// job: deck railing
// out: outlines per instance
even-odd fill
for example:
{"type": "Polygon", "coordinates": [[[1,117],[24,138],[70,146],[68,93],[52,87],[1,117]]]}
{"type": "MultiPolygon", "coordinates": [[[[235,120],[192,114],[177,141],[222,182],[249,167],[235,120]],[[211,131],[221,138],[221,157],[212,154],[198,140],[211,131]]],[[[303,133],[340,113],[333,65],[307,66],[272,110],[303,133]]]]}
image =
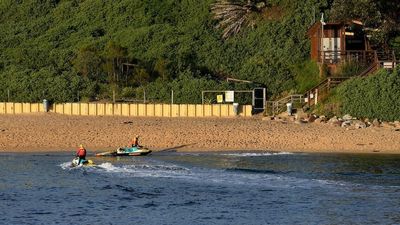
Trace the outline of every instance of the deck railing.
{"type": "Polygon", "coordinates": [[[392,70],[400,63],[396,58],[396,56],[394,51],[378,51],[377,54],[377,62],[379,67],[387,69],[392,70]]]}
{"type": "Polygon", "coordinates": [[[371,51],[353,50],[349,50],[347,51],[319,51],[319,56],[318,62],[326,64],[336,64],[346,62],[356,62],[360,64],[367,65],[369,65],[377,60],[376,51],[371,51]]]}
{"type": "MultiPolygon", "coordinates": [[[[393,69],[398,65],[400,65],[400,60],[397,59],[394,51],[354,51],[350,50],[348,51],[320,51],[318,62],[326,64],[334,64],[351,62],[355,62],[363,68],[360,73],[354,76],[366,76],[374,72],[380,68],[393,69]]],[[[267,101],[267,112],[271,114],[277,114],[284,111],[288,102],[294,103],[293,96],[300,102],[310,107],[317,104],[329,94],[330,90],[349,78],[350,77],[329,77],[321,82],[317,85],[309,90],[304,95],[291,95],[276,101],[267,101]]]]}
{"type": "Polygon", "coordinates": [[[305,100],[308,106],[312,106],[318,104],[319,101],[323,99],[328,95],[330,90],[349,78],[350,77],[331,77],[324,80],[314,87],[312,88],[304,94],[305,100]]]}

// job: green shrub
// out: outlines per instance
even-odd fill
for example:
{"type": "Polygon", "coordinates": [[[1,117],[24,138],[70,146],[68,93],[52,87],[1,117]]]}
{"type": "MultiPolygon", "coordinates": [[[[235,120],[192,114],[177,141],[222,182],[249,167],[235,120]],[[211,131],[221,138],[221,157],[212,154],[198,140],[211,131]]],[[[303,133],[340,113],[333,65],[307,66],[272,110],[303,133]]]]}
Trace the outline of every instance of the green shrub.
{"type": "Polygon", "coordinates": [[[44,1],[30,0],[18,1],[2,0],[0,4],[0,100],[7,99],[7,89],[12,93],[12,101],[38,101],[43,97],[43,93],[57,101],[76,101],[80,98],[112,99],[113,89],[121,96],[131,95],[122,89],[126,87],[136,88],[146,87],[148,93],[164,101],[170,101],[170,90],[176,91],[176,102],[200,102],[199,89],[224,89],[228,86],[221,81],[227,76],[257,82],[267,86],[268,95],[275,95],[295,87],[292,65],[300,63],[309,57],[309,41],[305,33],[315,17],[314,9],[327,6],[327,0],[284,1],[278,0],[270,2],[284,11],[279,19],[262,18],[253,29],[245,29],[233,38],[225,41],[221,39],[221,30],[215,28],[216,21],[211,18],[210,7],[214,0],[196,1],[123,0],[105,1],[98,0],[72,1],[44,1]],[[122,72],[121,64],[127,62],[134,66],[127,71],[122,72]],[[43,83],[53,84],[54,88],[50,91],[43,83]],[[185,78],[182,74],[196,74],[185,78]],[[160,77],[164,82],[156,80],[160,77]],[[214,78],[219,77],[220,81],[214,78]]]}
{"type": "Polygon", "coordinates": [[[293,68],[293,71],[295,75],[295,79],[297,88],[297,93],[304,93],[308,90],[319,84],[325,77],[324,76],[320,76],[319,68],[316,62],[312,61],[308,61],[303,63],[295,65],[293,68]]]}
{"type": "Polygon", "coordinates": [[[126,98],[134,98],[135,96],[135,89],[132,87],[126,87],[122,89],[121,93],[121,97],[126,98]]]}
{"type": "Polygon", "coordinates": [[[380,70],[376,75],[365,78],[355,78],[345,82],[344,84],[338,87],[338,94],[341,98],[342,106],[341,110],[342,114],[350,114],[354,116],[368,118],[376,118],[388,121],[400,120],[400,71],[396,70],[391,74],[384,70],[380,70]]]}
{"type": "Polygon", "coordinates": [[[363,68],[362,65],[361,65],[355,61],[351,60],[344,63],[339,66],[339,70],[335,75],[335,76],[342,77],[351,77],[359,75],[362,71],[363,68]]]}
{"type": "Polygon", "coordinates": [[[324,115],[330,118],[334,116],[340,116],[342,112],[341,111],[341,107],[342,103],[341,102],[341,98],[338,93],[337,89],[333,89],[330,93],[328,97],[325,101],[321,102],[315,107],[313,111],[317,114],[320,115],[324,115]]]}

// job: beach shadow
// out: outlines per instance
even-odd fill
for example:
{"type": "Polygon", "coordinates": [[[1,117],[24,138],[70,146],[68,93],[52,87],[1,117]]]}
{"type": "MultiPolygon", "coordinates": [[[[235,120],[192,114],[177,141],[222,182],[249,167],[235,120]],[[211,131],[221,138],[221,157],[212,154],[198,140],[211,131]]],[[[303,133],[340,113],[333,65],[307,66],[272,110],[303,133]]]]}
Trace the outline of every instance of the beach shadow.
{"type": "Polygon", "coordinates": [[[190,143],[192,144],[188,144],[177,146],[176,146],[169,148],[160,150],[157,152],[177,152],[177,148],[178,149],[184,148],[188,146],[194,145],[197,143],[190,143]]]}

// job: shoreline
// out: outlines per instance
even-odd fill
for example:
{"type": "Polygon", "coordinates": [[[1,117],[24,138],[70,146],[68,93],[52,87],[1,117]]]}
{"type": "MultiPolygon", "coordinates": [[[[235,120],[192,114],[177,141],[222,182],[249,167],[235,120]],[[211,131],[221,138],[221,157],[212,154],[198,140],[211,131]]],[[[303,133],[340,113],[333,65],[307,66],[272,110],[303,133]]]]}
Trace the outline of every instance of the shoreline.
{"type": "MultiPolygon", "coordinates": [[[[245,153],[254,154],[298,154],[319,155],[317,154],[324,155],[371,155],[388,156],[392,155],[395,156],[400,155],[400,153],[396,152],[384,152],[350,151],[302,151],[284,151],[262,150],[216,150],[204,149],[202,150],[184,150],[164,151],[167,153],[175,153],[212,154],[222,154],[226,153],[233,154],[247,154],[245,153]]],[[[73,157],[76,151],[64,150],[11,150],[9,151],[0,151],[0,155],[15,154],[27,154],[50,155],[63,154],[70,153],[71,157],[73,157]]],[[[94,154],[104,151],[108,151],[112,149],[97,151],[93,151],[89,149],[86,157],[93,158],[113,158],[106,156],[97,156],[94,154]]],[[[119,156],[122,157],[146,157],[155,154],[163,153],[163,151],[153,150],[152,148],[152,153],[146,156],[119,156]]]]}
{"type": "MultiPolygon", "coordinates": [[[[277,154],[281,153],[298,154],[324,154],[363,155],[400,155],[400,151],[362,151],[364,150],[356,151],[347,151],[345,150],[341,151],[335,150],[329,151],[321,150],[312,150],[308,151],[306,150],[302,151],[298,150],[285,150],[277,151],[279,150],[256,149],[198,149],[170,149],[166,150],[160,149],[149,149],[156,154],[165,152],[166,153],[170,152],[177,153],[194,153],[198,154],[205,153],[253,153],[266,153],[277,154]]],[[[32,148],[28,150],[26,149],[18,149],[4,150],[0,151],[0,154],[44,154],[67,153],[71,153],[71,155],[75,155],[76,149],[61,149],[57,150],[53,149],[36,149],[32,148]]],[[[114,150],[110,148],[104,149],[87,149],[87,153],[89,157],[100,157],[94,155],[97,153],[114,150]]],[[[134,156],[137,157],[145,157],[143,156],[134,156]]]]}
{"type": "Polygon", "coordinates": [[[83,143],[89,153],[94,152],[107,151],[126,146],[132,137],[137,134],[141,136],[140,143],[155,152],[169,151],[184,152],[281,152],[304,153],[385,154],[400,154],[400,133],[394,129],[382,127],[374,127],[356,130],[350,130],[325,124],[297,124],[293,122],[265,121],[259,117],[247,118],[173,118],[141,117],[69,116],[50,113],[38,113],[36,114],[0,115],[0,152],[18,153],[61,152],[75,152],[78,145],[83,143]]]}

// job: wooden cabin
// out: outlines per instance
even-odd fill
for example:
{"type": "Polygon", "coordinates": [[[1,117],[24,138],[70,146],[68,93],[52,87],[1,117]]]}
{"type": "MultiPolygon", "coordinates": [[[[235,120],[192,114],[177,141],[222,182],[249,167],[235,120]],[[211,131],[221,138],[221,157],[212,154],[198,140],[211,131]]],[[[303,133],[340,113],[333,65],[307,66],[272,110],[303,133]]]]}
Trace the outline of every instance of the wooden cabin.
{"type": "Polygon", "coordinates": [[[331,74],[336,74],[340,65],[349,62],[356,63],[362,69],[353,76],[366,76],[373,73],[380,68],[392,70],[400,63],[396,58],[394,51],[389,51],[381,49],[377,46],[378,49],[372,49],[371,45],[365,33],[363,24],[359,21],[354,20],[347,22],[331,22],[325,23],[320,21],[313,24],[308,31],[308,35],[311,40],[311,59],[319,63],[321,75],[324,71],[323,69],[326,65],[328,72],[328,77],[318,85],[307,91],[305,95],[309,106],[315,105],[329,93],[330,89],[338,85],[350,77],[339,77],[329,76],[331,74]]]}
{"type": "Polygon", "coordinates": [[[374,51],[372,51],[371,47],[366,35],[363,30],[363,24],[359,21],[354,20],[349,22],[333,22],[323,23],[319,21],[313,24],[308,31],[308,35],[311,40],[311,59],[321,64],[327,65],[331,72],[335,72],[340,63],[351,60],[355,60],[359,63],[367,65],[374,61],[374,51]]]}

